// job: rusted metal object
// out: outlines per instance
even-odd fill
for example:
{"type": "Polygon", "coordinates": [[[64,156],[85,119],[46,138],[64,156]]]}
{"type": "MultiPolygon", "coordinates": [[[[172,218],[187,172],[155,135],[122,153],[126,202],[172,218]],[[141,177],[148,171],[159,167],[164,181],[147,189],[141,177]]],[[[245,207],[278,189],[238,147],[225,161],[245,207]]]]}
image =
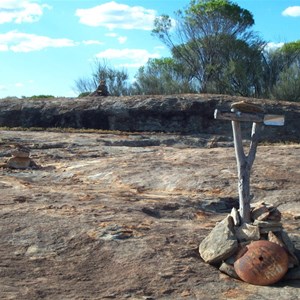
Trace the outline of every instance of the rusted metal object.
{"type": "Polygon", "coordinates": [[[259,240],[261,241],[256,241],[246,246],[238,253],[237,258],[234,264],[234,268],[239,277],[244,281],[251,284],[258,285],[270,285],[277,282],[284,276],[288,269],[288,255],[284,249],[280,246],[274,243],[263,240],[259,240]]]}

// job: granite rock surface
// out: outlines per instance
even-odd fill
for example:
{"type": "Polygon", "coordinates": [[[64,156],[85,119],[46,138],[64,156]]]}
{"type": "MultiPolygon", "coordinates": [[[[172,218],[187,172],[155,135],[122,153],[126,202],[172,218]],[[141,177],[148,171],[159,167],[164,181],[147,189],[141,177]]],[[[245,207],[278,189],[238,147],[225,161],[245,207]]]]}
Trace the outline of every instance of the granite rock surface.
{"type": "MultiPolygon", "coordinates": [[[[300,284],[297,280],[284,281],[273,286],[254,286],[229,277],[201,259],[198,250],[199,244],[208,234],[237,204],[237,182],[236,165],[233,147],[220,141],[212,143],[209,136],[156,133],[122,133],[118,134],[17,131],[2,131],[0,133],[0,159],[4,161],[10,157],[10,145],[18,143],[30,149],[32,158],[41,168],[23,170],[2,168],[0,179],[1,194],[0,201],[0,247],[1,261],[0,276],[1,298],[6,299],[189,299],[298,299],[300,284]]],[[[299,220],[300,216],[299,196],[300,192],[300,144],[259,145],[251,177],[251,192],[254,196],[253,202],[265,201],[279,208],[284,228],[296,247],[300,248],[299,220]]]]}

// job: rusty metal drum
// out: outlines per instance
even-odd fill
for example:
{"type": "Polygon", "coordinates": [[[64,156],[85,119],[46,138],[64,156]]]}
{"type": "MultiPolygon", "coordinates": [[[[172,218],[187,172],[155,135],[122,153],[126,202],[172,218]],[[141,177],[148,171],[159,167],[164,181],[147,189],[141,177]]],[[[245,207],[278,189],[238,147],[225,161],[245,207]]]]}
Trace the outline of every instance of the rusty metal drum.
{"type": "Polygon", "coordinates": [[[239,277],[244,281],[251,284],[258,285],[270,285],[277,282],[284,276],[288,269],[288,255],[284,248],[275,243],[264,240],[255,241],[246,246],[240,250],[237,256],[236,260],[234,264],[234,268],[239,277]]]}

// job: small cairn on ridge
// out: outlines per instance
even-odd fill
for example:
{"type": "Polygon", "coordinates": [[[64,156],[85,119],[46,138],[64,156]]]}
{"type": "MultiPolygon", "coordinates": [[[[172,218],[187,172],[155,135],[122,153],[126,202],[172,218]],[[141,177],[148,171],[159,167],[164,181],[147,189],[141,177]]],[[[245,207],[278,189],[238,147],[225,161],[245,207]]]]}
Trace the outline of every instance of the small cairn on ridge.
{"type": "Polygon", "coordinates": [[[109,94],[108,89],[106,85],[106,81],[105,80],[101,80],[100,79],[99,84],[97,88],[94,92],[90,93],[89,96],[109,96],[109,94]]]}
{"type": "Polygon", "coordinates": [[[8,159],[6,163],[0,165],[3,167],[14,169],[21,169],[34,168],[38,168],[38,166],[30,157],[30,149],[26,147],[20,145],[16,145],[12,147],[14,147],[11,151],[11,155],[12,157],[8,159]]]}
{"type": "Polygon", "coordinates": [[[199,249],[200,255],[205,262],[218,266],[221,271],[234,278],[239,279],[251,284],[260,285],[271,285],[283,279],[300,279],[299,257],[293,243],[283,228],[281,221],[281,213],[276,207],[268,205],[263,202],[250,206],[250,173],[255,157],[260,133],[264,126],[284,126],[284,116],[266,114],[260,106],[242,101],[231,105],[231,112],[215,109],[215,119],[230,120],[232,124],[236,158],[237,162],[239,199],[239,210],[233,208],[230,215],[216,225],[210,233],[200,244],[199,249]],[[240,122],[252,122],[251,142],[247,155],[243,148],[240,122]]]}

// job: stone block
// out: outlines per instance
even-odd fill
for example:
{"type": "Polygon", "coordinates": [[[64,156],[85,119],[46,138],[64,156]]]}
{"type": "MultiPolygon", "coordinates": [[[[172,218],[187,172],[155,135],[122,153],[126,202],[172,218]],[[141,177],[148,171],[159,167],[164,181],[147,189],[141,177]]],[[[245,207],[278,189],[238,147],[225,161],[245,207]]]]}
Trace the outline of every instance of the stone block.
{"type": "Polygon", "coordinates": [[[216,225],[210,233],[200,244],[199,249],[200,255],[205,262],[213,264],[217,264],[224,260],[228,258],[237,250],[238,246],[238,242],[235,236],[233,229],[234,226],[233,219],[229,214],[227,217],[216,225]]]}

